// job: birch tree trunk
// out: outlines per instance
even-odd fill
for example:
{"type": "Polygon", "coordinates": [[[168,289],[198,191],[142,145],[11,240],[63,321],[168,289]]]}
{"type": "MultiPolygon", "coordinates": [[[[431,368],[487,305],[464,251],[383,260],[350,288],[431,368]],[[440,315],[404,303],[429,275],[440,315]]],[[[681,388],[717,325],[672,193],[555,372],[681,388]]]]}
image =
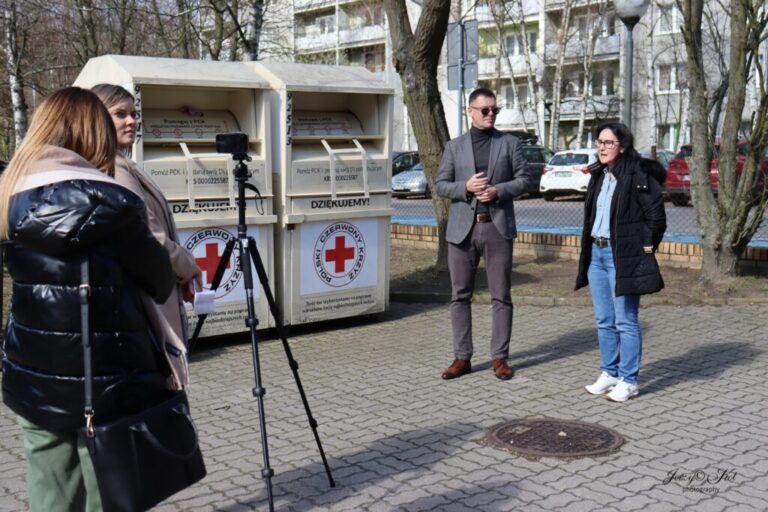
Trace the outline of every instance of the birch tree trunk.
{"type": "Polygon", "coordinates": [[[26,133],[28,125],[28,108],[24,94],[24,76],[22,72],[22,60],[24,53],[26,38],[24,31],[20,26],[17,0],[8,0],[4,3],[3,12],[6,25],[5,29],[6,35],[5,45],[6,63],[6,69],[8,76],[14,123],[15,148],[18,148],[26,133]]]}
{"type": "Polygon", "coordinates": [[[567,44],[569,37],[569,31],[571,7],[572,0],[565,0],[563,7],[563,16],[561,26],[558,32],[557,41],[557,57],[551,95],[552,102],[550,123],[549,140],[550,148],[554,151],[559,150],[559,130],[561,103],[561,93],[563,69],[567,44]]]}
{"type": "Polygon", "coordinates": [[[243,43],[243,60],[258,61],[261,36],[264,22],[265,0],[249,0],[247,3],[245,37],[243,43]]]}
{"type": "MultiPolygon", "coordinates": [[[[579,143],[578,147],[581,148],[585,146],[586,142],[583,137],[584,132],[587,107],[590,102],[590,87],[596,43],[602,29],[602,15],[605,9],[605,2],[602,2],[598,7],[595,20],[588,19],[590,29],[582,63],[582,67],[584,72],[584,76],[581,87],[581,100],[577,133],[579,143]],[[600,23],[600,27],[595,27],[595,23],[600,23]]],[[[591,5],[589,1],[587,3],[588,13],[588,17],[591,13],[591,5]]]]}

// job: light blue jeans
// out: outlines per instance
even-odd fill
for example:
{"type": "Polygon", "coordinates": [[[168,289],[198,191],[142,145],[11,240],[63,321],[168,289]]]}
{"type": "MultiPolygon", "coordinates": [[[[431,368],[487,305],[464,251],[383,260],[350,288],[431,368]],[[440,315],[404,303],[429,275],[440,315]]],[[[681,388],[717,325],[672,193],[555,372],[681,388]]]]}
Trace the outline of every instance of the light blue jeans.
{"type": "Polygon", "coordinates": [[[601,369],[612,377],[618,377],[631,384],[637,384],[642,350],[642,334],[638,319],[640,295],[615,296],[616,272],[611,247],[599,247],[593,244],[591,260],[588,272],[588,277],[597,327],[598,338],[601,354],[601,369]]]}

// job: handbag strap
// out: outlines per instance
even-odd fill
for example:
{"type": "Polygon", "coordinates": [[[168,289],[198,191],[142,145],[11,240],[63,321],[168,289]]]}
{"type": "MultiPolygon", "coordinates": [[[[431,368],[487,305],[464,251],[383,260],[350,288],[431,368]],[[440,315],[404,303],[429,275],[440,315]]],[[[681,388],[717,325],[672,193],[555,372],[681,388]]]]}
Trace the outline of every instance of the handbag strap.
{"type": "Polygon", "coordinates": [[[89,273],[89,263],[86,257],[81,264],[81,282],[78,291],[80,306],[81,328],[81,339],[83,348],[84,368],[84,413],[86,421],[86,435],[89,437],[94,437],[93,419],[94,414],[92,400],[92,388],[93,384],[92,367],[92,356],[89,323],[89,300],[91,292],[89,273]]]}

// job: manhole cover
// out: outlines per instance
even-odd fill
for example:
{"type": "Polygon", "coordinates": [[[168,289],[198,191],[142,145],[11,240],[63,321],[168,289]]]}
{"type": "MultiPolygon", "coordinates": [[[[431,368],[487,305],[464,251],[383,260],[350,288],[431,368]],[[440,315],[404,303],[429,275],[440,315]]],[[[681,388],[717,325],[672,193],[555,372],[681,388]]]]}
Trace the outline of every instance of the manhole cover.
{"type": "Polygon", "coordinates": [[[486,437],[487,443],[491,446],[528,457],[544,457],[575,458],[607,454],[617,449],[624,441],[621,435],[608,428],[578,421],[550,419],[524,419],[503,423],[492,427],[486,437]]]}

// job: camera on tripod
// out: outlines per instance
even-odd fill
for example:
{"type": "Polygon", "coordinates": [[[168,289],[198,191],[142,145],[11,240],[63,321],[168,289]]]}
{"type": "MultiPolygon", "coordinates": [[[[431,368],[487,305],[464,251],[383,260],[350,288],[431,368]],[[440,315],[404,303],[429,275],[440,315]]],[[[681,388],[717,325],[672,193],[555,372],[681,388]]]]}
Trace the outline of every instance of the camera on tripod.
{"type": "Polygon", "coordinates": [[[241,132],[235,132],[231,133],[216,134],[215,141],[216,149],[217,153],[231,154],[235,160],[243,161],[242,160],[250,161],[251,159],[248,153],[248,135],[241,132]]]}
{"type": "Polygon", "coordinates": [[[238,162],[234,170],[236,178],[243,178],[247,179],[250,175],[244,161],[251,161],[251,157],[248,154],[248,135],[241,132],[217,134],[215,138],[216,152],[222,154],[231,154],[232,158],[238,162]]]}

